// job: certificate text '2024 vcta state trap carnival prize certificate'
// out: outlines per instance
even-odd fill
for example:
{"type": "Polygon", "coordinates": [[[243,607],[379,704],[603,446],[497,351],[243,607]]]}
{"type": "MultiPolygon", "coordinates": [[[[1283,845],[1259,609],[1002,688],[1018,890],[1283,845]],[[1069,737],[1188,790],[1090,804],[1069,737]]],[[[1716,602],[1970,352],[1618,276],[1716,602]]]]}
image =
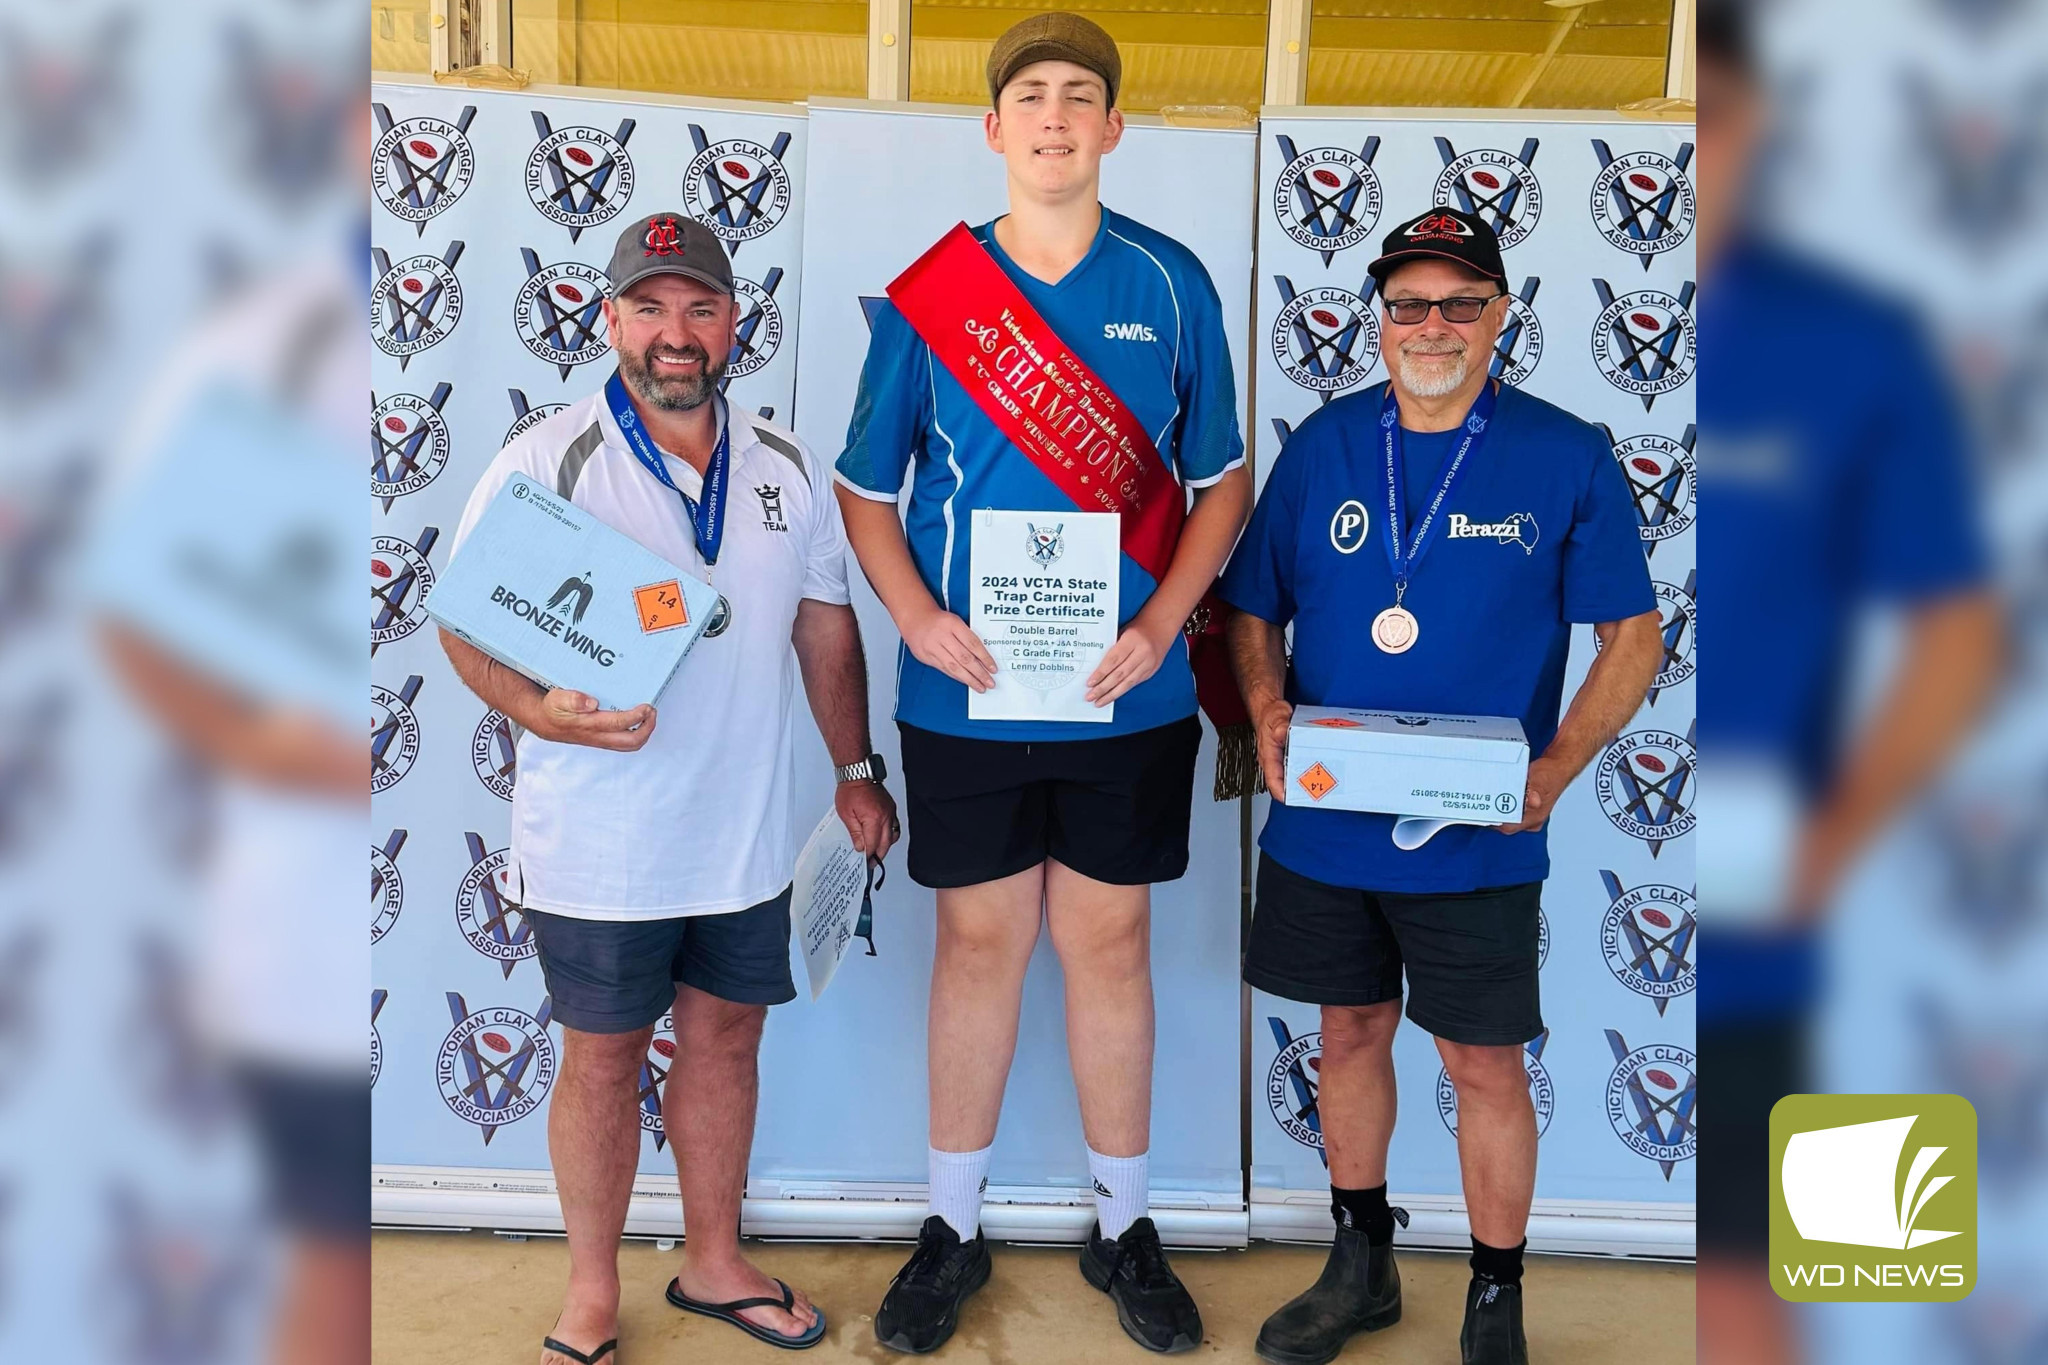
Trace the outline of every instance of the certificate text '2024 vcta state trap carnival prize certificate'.
{"type": "Polygon", "coordinates": [[[998,665],[992,689],[968,695],[969,719],[1111,722],[1115,706],[1097,706],[1086,699],[1087,679],[1117,635],[1120,573],[1119,518],[1114,513],[1036,512],[977,509],[970,518],[971,625],[998,665]]]}

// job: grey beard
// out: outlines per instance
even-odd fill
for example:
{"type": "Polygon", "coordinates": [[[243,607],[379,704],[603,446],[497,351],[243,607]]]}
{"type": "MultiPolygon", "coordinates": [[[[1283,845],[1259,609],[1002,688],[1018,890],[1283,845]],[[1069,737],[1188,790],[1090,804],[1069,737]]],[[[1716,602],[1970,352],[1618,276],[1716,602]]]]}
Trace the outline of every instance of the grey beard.
{"type": "Polygon", "coordinates": [[[727,362],[708,363],[697,377],[656,377],[645,353],[637,357],[621,357],[622,373],[635,397],[663,411],[686,412],[701,406],[712,398],[727,369],[727,362]]]}
{"type": "Polygon", "coordinates": [[[1418,397],[1433,398],[1454,392],[1465,383],[1467,376],[1466,356],[1460,353],[1455,366],[1447,372],[1435,367],[1425,368],[1403,351],[1399,359],[1400,375],[1404,386],[1418,397]]]}

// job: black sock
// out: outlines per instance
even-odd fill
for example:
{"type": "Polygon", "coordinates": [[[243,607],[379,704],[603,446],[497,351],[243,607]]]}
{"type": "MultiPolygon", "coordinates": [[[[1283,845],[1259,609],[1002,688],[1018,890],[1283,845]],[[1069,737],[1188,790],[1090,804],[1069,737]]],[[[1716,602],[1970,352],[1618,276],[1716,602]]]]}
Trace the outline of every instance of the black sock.
{"type": "Polygon", "coordinates": [[[1500,1285],[1519,1285],[1523,1277],[1523,1261],[1526,1239],[1512,1248],[1498,1248],[1483,1243],[1473,1237],[1470,1264],[1474,1276],[1500,1285]]]}
{"type": "Polygon", "coordinates": [[[1394,1230],[1394,1218],[1387,1199],[1387,1184],[1383,1184],[1367,1189],[1345,1189],[1332,1186],[1332,1215],[1339,1226],[1363,1231],[1369,1244],[1385,1245],[1391,1242],[1394,1230]]]}

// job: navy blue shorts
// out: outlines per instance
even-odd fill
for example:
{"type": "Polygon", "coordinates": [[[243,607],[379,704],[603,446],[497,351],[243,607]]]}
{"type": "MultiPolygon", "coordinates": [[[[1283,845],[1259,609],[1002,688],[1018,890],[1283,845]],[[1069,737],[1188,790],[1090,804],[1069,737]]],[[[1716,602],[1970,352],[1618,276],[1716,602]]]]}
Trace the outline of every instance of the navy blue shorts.
{"type": "Polygon", "coordinates": [[[672,1008],[677,983],[735,1003],[771,1005],[792,1001],[797,993],[789,965],[791,889],[786,887],[779,895],[745,910],[647,921],[594,920],[528,910],[555,1019],[568,1027],[591,1033],[627,1033],[656,1023],[672,1008]]]}
{"type": "Polygon", "coordinates": [[[366,1081],[303,1072],[266,1062],[238,1065],[236,1076],[246,1114],[255,1130],[263,1157],[267,1199],[271,1215],[291,1231],[328,1240],[367,1240],[370,1214],[369,1187],[364,1178],[370,1161],[370,1089],[366,1081]]]}

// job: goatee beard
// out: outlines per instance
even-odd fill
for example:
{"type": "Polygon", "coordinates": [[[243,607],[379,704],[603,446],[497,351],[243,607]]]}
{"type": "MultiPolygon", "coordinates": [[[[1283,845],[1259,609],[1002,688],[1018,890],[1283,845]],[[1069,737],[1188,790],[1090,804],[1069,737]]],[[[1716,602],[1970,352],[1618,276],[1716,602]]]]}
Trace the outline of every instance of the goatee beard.
{"type": "Polygon", "coordinates": [[[723,357],[714,365],[696,348],[680,352],[664,351],[663,356],[670,358],[698,358],[702,367],[696,376],[659,376],[654,373],[651,355],[645,352],[637,356],[621,355],[621,372],[634,396],[654,407],[669,412],[686,412],[701,406],[715,394],[727,368],[727,362],[723,357]]]}
{"type": "MultiPolygon", "coordinates": [[[[1400,375],[1404,386],[1418,397],[1431,398],[1443,396],[1454,392],[1466,382],[1468,373],[1465,353],[1457,352],[1457,363],[1448,369],[1436,364],[1418,363],[1416,359],[1404,351],[1399,358],[1400,375]]],[[[1448,353],[1433,353],[1438,356],[1448,353]]]]}

